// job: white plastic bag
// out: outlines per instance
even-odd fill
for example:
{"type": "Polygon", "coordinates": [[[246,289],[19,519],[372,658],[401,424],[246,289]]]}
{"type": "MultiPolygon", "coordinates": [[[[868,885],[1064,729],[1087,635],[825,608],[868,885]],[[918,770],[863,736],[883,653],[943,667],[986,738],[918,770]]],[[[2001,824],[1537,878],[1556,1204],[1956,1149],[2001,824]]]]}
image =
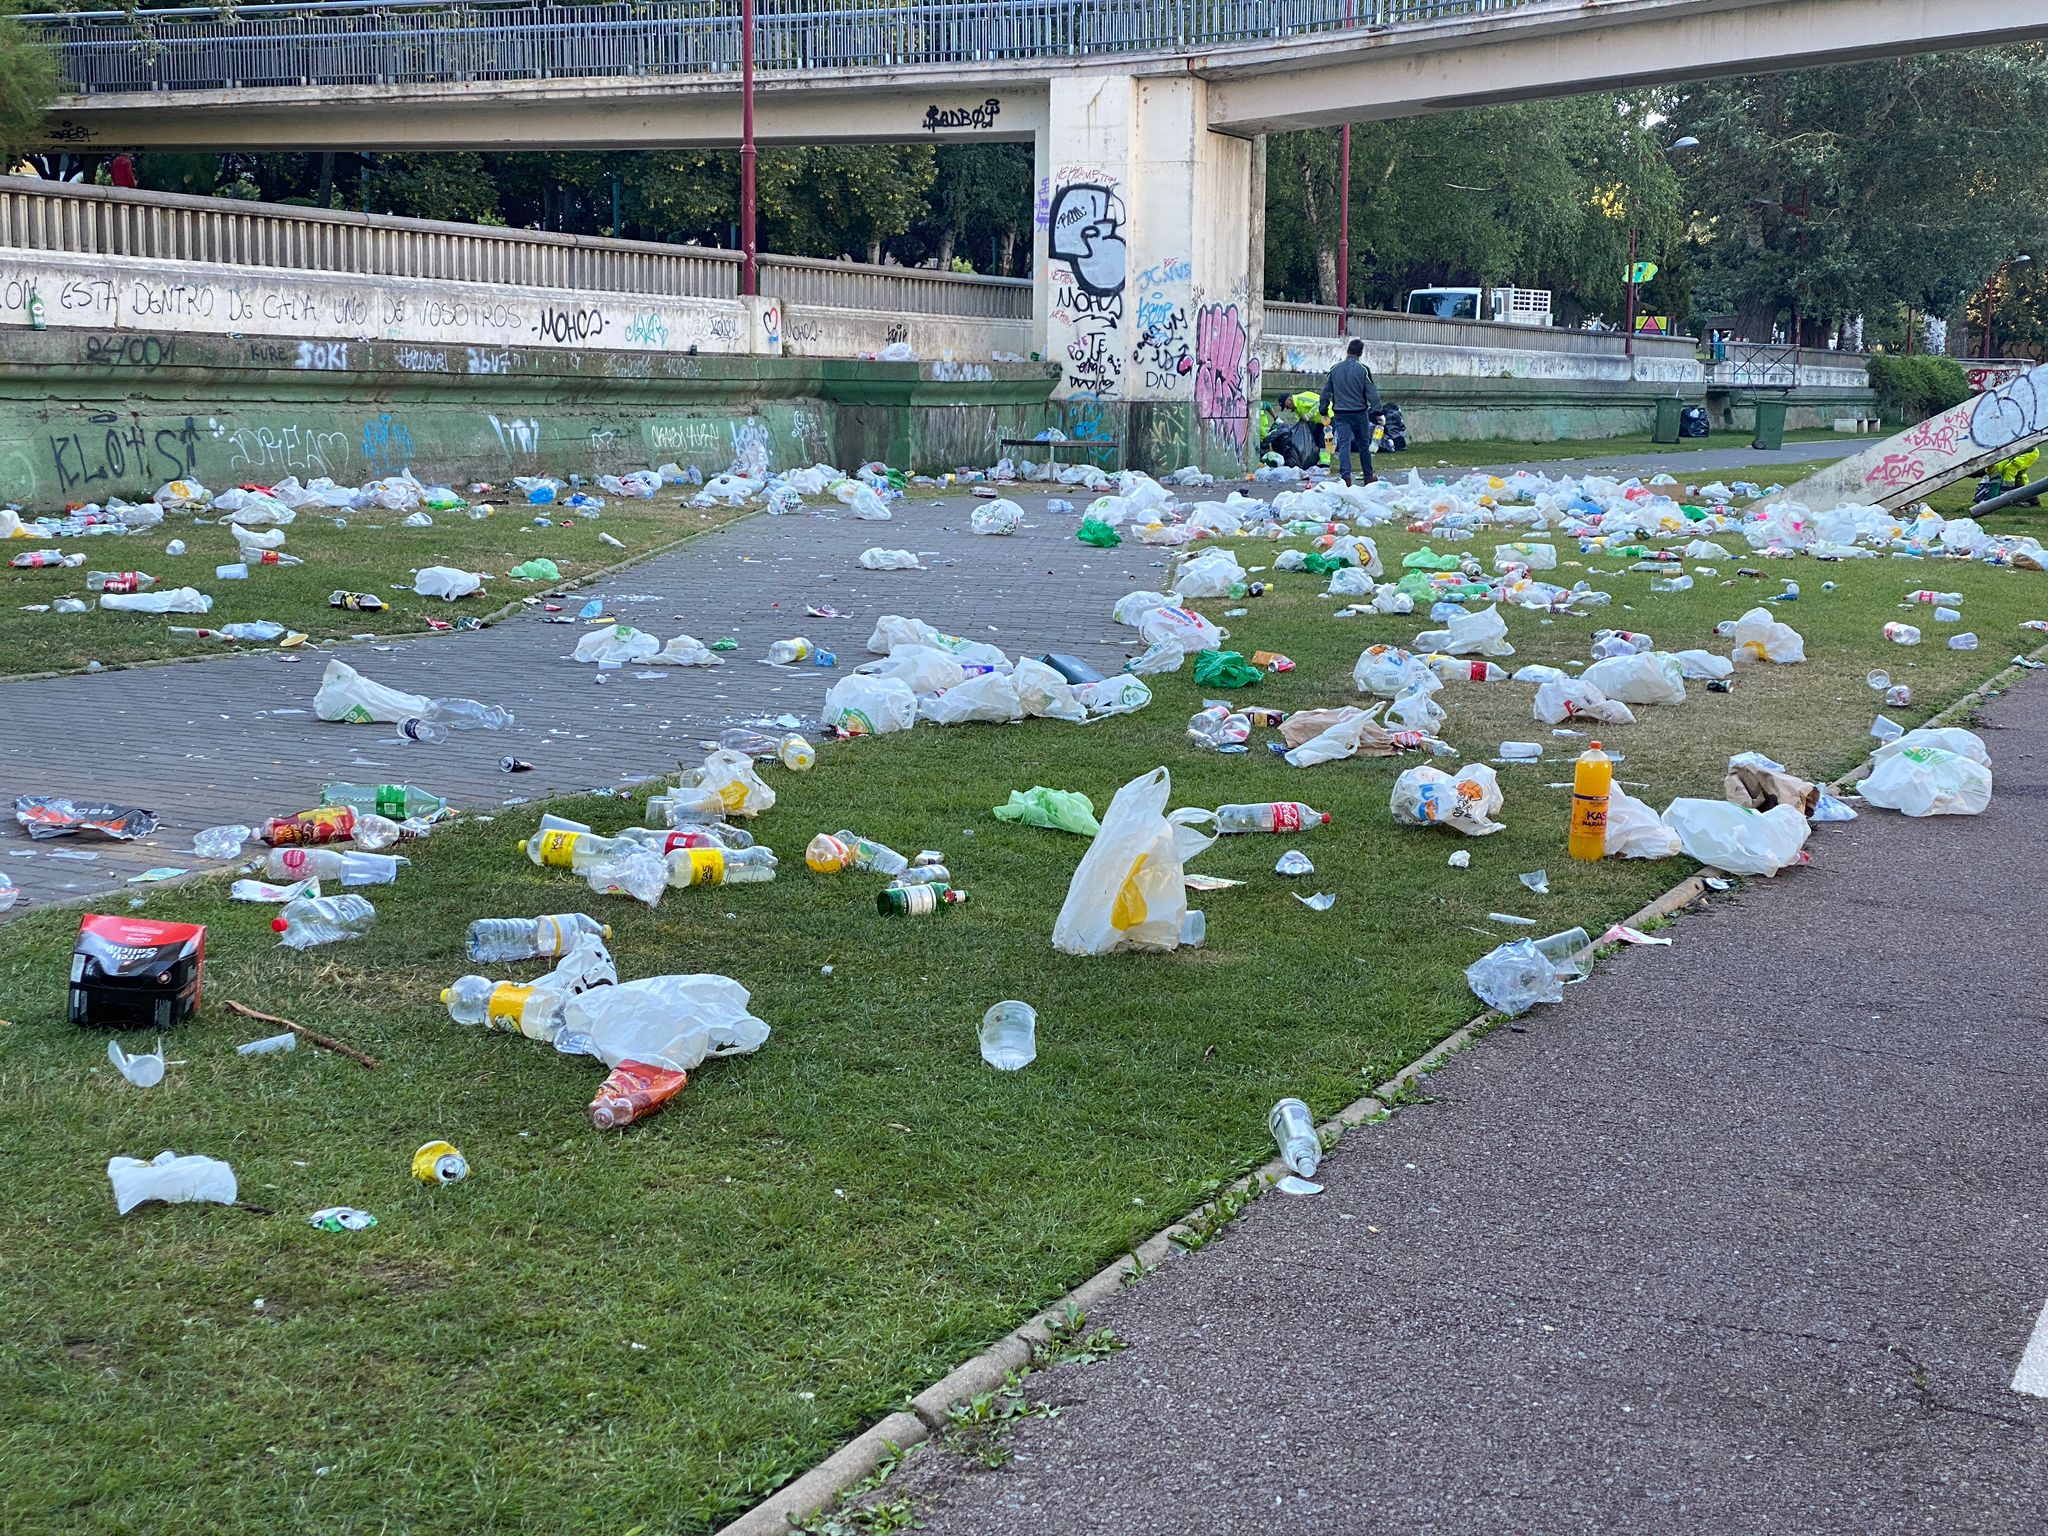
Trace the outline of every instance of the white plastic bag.
{"type": "Polygon", "coordinates": [[[1684,666],[1675,656],[1665,652],[1650,652],[1636,655],[1609,657],[1586,668],[1579,680],[1596,688],[1606,697],[1631,705],[1673,705],[1685,702],[1684,666]]]}
{"type": "Polygon", "coordinates": [[[257,553],[279,549],[284,545],[286,536],[281,528],[256,530],[230,523],[230,531],[244,560],[250,560],[253,551],[257,553]]]}
{"type": "Polygon", "coordinates": [[[1494,771],[1489,765],[1462,766],[1454,776],[1426,764],[1403,772],[1395,782],[1389,804],[1396,824],[1414,826],[1448,826],[1468,835],[1481,836],[1504,830],[1504,825],[1492,819],[1504,800],[1494,771]]]}
{"type": "Polygon", "coordinates": [[[1219,648],[1223,635],[1219,627],[1202,615],[1186,608],[1161,606],[1145,616],[1139,626],[1141,636],[1149,645],[1171,639],[1189,654],[1219,648]]]}
{"type": "Polygon", "coordinates": [[[1220,548],[1210,548],[1182,567],[1172,583],[1173,592],[1183,601],[1226,596],[1234,585],[1246,579],[1246,572],[1230,552],[1220,548]]]}
{"type": "Polygon", "coordinates": [[[1363,569],[1355,566],[1343,566],[1331,572],[1327,590],[1330,595],[1348,597],[1371,597],[1375,590],[1375,583],[1371,575],[1363,569]]]}
{"type": "Polygon", "coordinates": [[[711,751],[700,767],[684,774],[680,787],[706,789],[717,792],[729,817],[752,818],[772,808],[777,798],[774,791],[755,770],[753,759],[744,753],[726,749],[711,751]]]}
{"type": "Polygon", "coordinates": [[[1724,801],[1681,797],[1666,808],[1662,818],[1679,839],[1684,852],[1696,860],[1734,875],[1773,875],[1796,861],[1811,831],[1807,819],[1790,805],[1779,805],[1761,812],[1724,801]]]}
{"type": "Polygon", "coordinates": [[[1540,722],[1555,725],[1569,719],[1585,718],[1607,724],[1633,724],[1634,716],[1624,703],[1609,698],[1584,677],[1576,679],[1565,677],[1546,680],[1538,688],[1533,701],[1533,717],[1540,722]]]}
{"type": "Polygon", "coordinates": [[[833,489],[832,495],[851,509],[856,518],[864,520],[892,520],[893,514],[873,489],[858,480],[849,479],[839,482],[833,489]]]}
{"type": "Polygon", "coordinates": [[[1725,679],[1733,673],[1733,660],[1701,649],[1689,649],[1672,653],[1681,664],[1683,677],[1688,681],[1698,679],[1725,679]]]}
{"type": "Polygon", "coordinates": [[[1758,606],[1743,614],[1735,623],[1730,635],[1733,646],[1730,659],[1741,662],[1762,660],[1783,664],[1799,663],[1805,660],[1803,638],[1788,625],[1778,620],[1768,608],[1758,606]]]}
{"type": "Polygon", "coordinates": [[[1074,695],[1088,711],[1091,717],[1104,717],[1132,713],[1149,705],[1152,700],[1151,690],[1140,678],[1128,674],[1117,674],[1094,683],[1073,686],[1074,695]]]}
{"type": "Polygon", "coordinates": [[[1858,787],[1865,802],[1915,817],[1938,815],[1977,815],[1987,808],[1992,794],[1992,774],[1990,768],[1961,754],[1930,745],[1917,745],[1885,755],[1858,787]]]}
{"type": "Polygon", "coordinates": [[[1112,617],[1116,623],[1133,627],[1140,627],[1147,616],[1157,609],[1174,606],[1172,599],[1163,593],[1142,590],[1132,592],[1117,600],[1112,609],[1112,617]]]}
{"type": "Polygon", "coordinates": [[[1873,755],[1873,764],[1880,764],[1891,757],[1910,750],[1931,747],[1954,753],[1987,768],[1991,767],[1991,761],[1982,739],[1972,732],[1959,727],[1921,727],[1907,732],[1878,748],[1873,755]]]}
{"type": "Polygon", "coordinates": [[[887,549],[880,547],[872,547],[862,552],[857,561],[861,568],[872,571],[923,570],[917,554],[906,549],[887,549]]]}
{"type": "Polygon", "coordinates": [[[329,660],[314,702],[316,716],[323,721],[337,723],[395,723],[428,715],[433,701],[421,695],[408,693],[373,682],[339,659],[329,660]]]}
{"type": "Polygon", "coordinates": [[[616,623],[586,633],[577,641],[573,659],[580,663],[621,663],[651,660],[661,649],[660,641],[652,634],[616,623]]]}
{"type": "Polygon", "coordinates": [[[179,587],[174,589],[131,593],[107,593],[100,596],[98,606],[104,610],[129,611],[156,614],[203,614],[210,611],[213,599],[191,587],[179,587]]]}
{"type": "Polygon", "coordinates": [[[849,735],[879,735],[912,728],[917,716],[917,698],[908,684],[896,679],[871,677],[856,673],[841,679],[828,692],[822,713],[823,722],[849,735]]]}
{"type": "Polygon", "coordinates": [[[564,1006],[563,1037],[579,1037],[590,1053],[612,1068],[627,1060],[678,1071],[693,1072],[708,1058],[754,1052],[769,1038],[770,1026],[749,1012],[750,994],[741,984],[719,974],[660,975],[613,986],[597,987],[569,998],[564,1006]]]}
{"type": "Polygon", "coordinates": [[[1494,604],[1476,613],[1460,613],[1448,621],[1448,642],[1439,648],[1451,655],[1470,655],[1505,656],[1513,654],[1513,646],[1506,641],[1506,624],[1494,604]]]}
{"type": "Polygon", "coordinates": [[[1014,533],[1023,524],[1024,514],[1020,505],[1007,499],[998,499],[974,510],[969,518],[972,532],[978,535],[1007,536],[1014,533]]]}
{"type": "Polygon", "coordinates": [[[138,1205],[150,1201],[169,1203],[206,1202],[234,1205],[237,1197],[237,1182],[229,1163],[201,1155],[180,1156],[168,1149],[149,1162],[119,1155],[108,1159],[107,1170],[119,1212],[123,1216],[138,1205]]]}
{"type": "Polygon", "coordinates": [[[1075,871],[1053,932],[1053,946],[1068,955],[1103,955],[1117,949],[1170,950],[1177,948],[1187,908],[1182,866],[1216,840],[1213,831],[1203,832],[1197,824],[1211,813],[1184,811],[1166,814],[1172,786],[1167,768],[1161,767],[1122,786],[1101,818],[1101,828],[1075,871]]]}
{"type": "Polygon", "coordinates": [[[962,664],[946,651],[923,645],[905,645],[894,650],[881,662],[867,664],[858,670],[864,675],[901,680],[916,694],[938,693],[959,686],[966,676],[962,664]]]}
{"type": "Polygon", "coordinates": [[[1006,723],[1024,718],[1024,711],[1014,679],[1008,675],[990,672],[979,674],[940,694],[924,696],[918,703],[918,716],[934,724],[947,725],[971,722],[1006,723]]]}
{"type": "Polygon", "coordinates": [[[1073,685],[1053,668],[1037,660],[1027,659],[1019,662],[1011,675],[1021,707],[1027,716],[1075,722],[1084,721],[1088,716],[1087,708],[1077,696],[1073,685]]]}
{"type": "Polygon", "coordinates": [[[688,667],[724,665],[724,659],[698,639],[687,634],[680,634],[671,639],[655,654],[645,659],[649,664],[688,667]]]}
{"type": "Polygon", "coordinates": [[[1615,787],[1609,791],[1604,850],[1605,857],[1659,859],[1674,856],[1683,850],[1679,837],[1648,804],[1615,787]]]}
{"type": "Polygon", "coordinates": [[[1434,692],[1422,680],[1427,679],[1441,687],[1441,682],[1422,659],[1403,649],[1384,645],[1375,645],[1362,652],[1352,671],[1357,691],[1391,699],[1411,686],[1422,685],[1425,692],[1434,692]]]}
{"type": "Polygon", "coordinates": [[[415,577],[414,590],[419,595],[453,600],[477,593],[483,589],[483,577],[479,574],[444,566],[432,566],[418,571],[415,577]]]}

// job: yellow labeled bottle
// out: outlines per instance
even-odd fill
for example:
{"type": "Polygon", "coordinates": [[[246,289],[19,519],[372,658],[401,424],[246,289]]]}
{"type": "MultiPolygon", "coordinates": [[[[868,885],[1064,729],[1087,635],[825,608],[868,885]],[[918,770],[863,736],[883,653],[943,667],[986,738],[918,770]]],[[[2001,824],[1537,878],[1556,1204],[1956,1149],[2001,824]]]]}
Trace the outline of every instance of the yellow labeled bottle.
{"type": "Polygon", "coordinates": [[[1597,740],[1578,759],[1575,767],[1568,848],[1571,858],[1596,862],[1604,857],[1609,800],[1612,783],[1612,763],[1597,740]]]}

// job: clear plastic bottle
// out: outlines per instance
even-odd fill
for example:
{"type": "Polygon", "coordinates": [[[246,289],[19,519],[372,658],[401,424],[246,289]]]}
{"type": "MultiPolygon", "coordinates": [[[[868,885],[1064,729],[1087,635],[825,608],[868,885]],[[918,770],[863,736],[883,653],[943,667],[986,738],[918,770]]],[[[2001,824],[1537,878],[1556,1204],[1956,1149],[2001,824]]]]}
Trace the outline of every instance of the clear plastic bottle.
{"type": "Polygon", "coordinates": [[[132,571],[124,572],[90,571],[87,578],[88,590],[107,593],[131,593],[149,590],[157,584],[157,578],[146,573],[132,571]]]}
{"type": "Polygon", "coordinates": [[[311,877],[323,880],[338,880],[344,887],[390,883],[395,879],[399,868],[410,862],[403,857],[322,847],[287,846],[272,849],[265,861],[265,873],[270,879],[294,881],[311,877]]]}
{"type": "Polygon", "coordinates": [[[1692,576],[1688,574],[1681,574],[1667,579],[1653,580],[1650,584],[1650,591],[1660,593],[1673,593],[1691,590],[1694,584],[1692,576]]]}
{"type": "Polygon", "coordinates": [[[510,712],[498,706],[487,706],[473,699],[457,698],[431,700],[427,719],[455,730],[483,729],[495,731],[510,726],[515,719],[510,712]]]}
{"type": "Polygon", "coordinates": [[[893,878],[895,883],[902,886],[911,886],[929,884],[951,884],[952,878],[945,865],[915,865],[896,874],[893,878]]]}
{"type": "Polygon", "coordinates": [[[796,637],[775,642],[770,645],[767,659],[772,663],[780,665],[792,665],[809,659],[814,648],[808,638],[796,637]]]}
{"type": "Polygon", "coordinates": [[[584,935],[609,940],[612,928],[583,913],[562,913],[529,918],[485,918],[472,921],[467,934],[467,954],[472,961],[481,964],[505,963],[533,959],[559,959],[584,935]]]}
{"type": "Polygon", "coordinates": [[[620,838],[654,850],[664,856],[679,849],[704,848],[747,849],[754,845],[754,836],[744,829],[721,822],[697,822],[674,828],[626,828],[617,834],[620,838]]]}
{"type": "Polygon", "coordinates": [[[847,830],[840,830],[832,836],[843,845],[848,855],[848,861],[843,867],[894,877],[909,867],[909,859],[891,848],[847,830]]]}
{"type": "Polygon", "coordinates": [[[1909,593],[1905,600],[1910,602],[1951,607],[1959,607],[1964,599],[1960,592],[1943,592],[1923,589],[1909,593]]]}
{"type": "Polygon", "coordinates": [[[647,817],[650,823],[671,828],[722,821],[727,808],[721,795],[715,789],[692,787],[680,787],[650,796],[647,807],[647,817]]]}
{"type": "Polygon", "coordinates": [[[1286,1097],[1277,1102],[1269,1113],[1269,1130],[1288,1168],[1296,1175],[1305,1179],[1313,1178],[1320,1164],[1322,1148],[1312,1115],[1305,1103],[1298,1098],[1286,1097]]]}
{"type": "Polygon", "coordinates": [[[587,830],[567,830],[543,827],[526,840],[515,845],[536,865],[547,868],[567,868],[581,875],[596,865],[609,861],[635,846],[623,838],[602,837],[587,830]]]}
{"type": "Polygon", "coordinates": [[[757,760],[774,759],[779,754],[780,742],[778,738],[768,733],[745,727],[732,727],[720,732],[717,741],[719,748],[737,752],[757,760]]]}
{"type": "Polygon", "coordinates": [[[785,767],[796,772],[808,771],[815,763],[815,750],[801,734],[791,733],[782,738],[777,754],[785,767]]]}
{"type": "Polygon", "coordinates": [[[1959,651],[1969,651],[1977,649],[1979,644],[1978,636],[1973,632],[1963,632],[1950,637],[1947,642],[1948,649],[1959,651]]]}
{"type": "Polygon", "coordinates": [[[273,930],[283,935],[282,942],[287,946],[299,950],[318,945],[361,937],[375,921],[375,909],[367,899],[352,894],[328,897],[299,897],[286,904],[272,923],[273,930]]]}
{"type": "Polygon", "coordinates": [[[1217,807],[1216,820],[1219,833],[1228,834],[1252,832],[1295,832],[1309,826],[1329,823],[1332,817],[1300,802],[1277,802],[1265,804],[1228,804],[1217,807]]]}
{"type": "Polygon", "coordinates": [[[193,852],[199,857],[210,859],[231,859],[239,857],[247,840],[255,835],[255,830],[247,825],[229,824],[206,829],[195,835],[193,852]]]}
{"type": "Polygon", "coordinates": [[[1958,608],[1947,606],[1939,606],[1934,609],[1933,618],[1936,623],[1959,623],[1962,616],[1958,608]]]}
{"type": "Polygon", "coordinates": [[[303,558],[274,549],[265,550],[254,556],[254,562],[267,566],[286,567],[302,566],[305,562],[303,558]]]}
{"type": "Polygon", "coordinates": [[[360,814],[368,812],[396,820],[436,815],[447,807],[447,800],[412,785],[358,785],[346,783],[330,783],[322,791],[322,803],[328,805],[346,805],[360,814]]]}
{"type": "Polygon", "coordinates": [[[418,717],[409,717],[401,722],[398,727],[400,736],[406,739],[436,744],[446,742],[449,736],[448,728],[436,722],[418,717]]]}
{"type": "Polygon", "coordinates": [[[550,1042],[562,1029],[564,997],[549,987],[496,982],[479,975],[463,976],[440,994],[453,1022],[471,1026],[480,1026],[550,1042]]]}
{"type": "Polygon", "coordinates": [[[1884,625],[1883,632],[1885,638],[1897,644],[1909,646],[1918,644],[1921,639],[1921,630],[1915,626],[1894,621],[1884,625]]]}
{"type": "Polygon", "coordinates": [[[759,846],[745,849],[701,848],[681,849],[667,855],[669,886],[679,888],[701,885],[726,885],[769,882],[775,879],[777,861],[772,849],[759,846]]]}
{"type": "Polygon", "coordinates": [[[1497,664],[1487,661],[1439,655],[1430,658],[1427,664],[1434,675],[1442,680],[1459,682],[1468,681],[1495,682],[1507,680],[1509,673],[1497,664]]]}

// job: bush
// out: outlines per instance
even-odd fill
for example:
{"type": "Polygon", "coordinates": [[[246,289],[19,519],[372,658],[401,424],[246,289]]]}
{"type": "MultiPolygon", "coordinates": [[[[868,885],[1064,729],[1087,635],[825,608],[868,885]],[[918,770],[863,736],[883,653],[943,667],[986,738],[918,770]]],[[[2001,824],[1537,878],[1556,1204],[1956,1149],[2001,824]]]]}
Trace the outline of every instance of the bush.
{"type": "Polygon", "coordinates": [[[1920,355],[1883,355],[1870,359],[1869,376],[1885,418],[1905,423],[1918,421],[1940,413],[1970,398],[1972,393],[1962,366],[1953,359],[1920,355]]]}

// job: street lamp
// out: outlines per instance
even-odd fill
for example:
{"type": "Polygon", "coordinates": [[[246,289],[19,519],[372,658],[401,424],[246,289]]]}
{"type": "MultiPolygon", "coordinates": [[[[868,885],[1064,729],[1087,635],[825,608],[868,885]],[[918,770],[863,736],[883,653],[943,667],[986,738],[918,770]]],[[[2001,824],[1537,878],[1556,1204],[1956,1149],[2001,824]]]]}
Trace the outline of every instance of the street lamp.
{"type": "Polygon", "coordinates": [[[2030,254],[2023,252],[2001,262],[1987,282],[1984,295],[1983,357],[1987,360],[1993,359],[1996,355],[1993,349],[1993,327],[1997,283],[2009,267],[2031,265],[2032,259],[2030,254]]]}
{"type": "MultiPolygon", "coordinates": [[[[1637,276],[1639,265],[1637,259],[1638,235],[1632,186],[1629,201],[1629,246],[1624,348],[1624,355],[1632,358],[1639,282],[1637,276]]],[[[1667,157],[1697,149],[1701,142],[1695,137],[1686,135],[1673,142],[1662,151],[1667,157]]]]}

